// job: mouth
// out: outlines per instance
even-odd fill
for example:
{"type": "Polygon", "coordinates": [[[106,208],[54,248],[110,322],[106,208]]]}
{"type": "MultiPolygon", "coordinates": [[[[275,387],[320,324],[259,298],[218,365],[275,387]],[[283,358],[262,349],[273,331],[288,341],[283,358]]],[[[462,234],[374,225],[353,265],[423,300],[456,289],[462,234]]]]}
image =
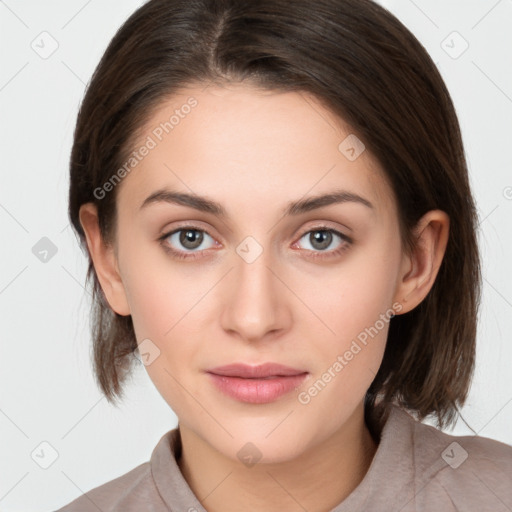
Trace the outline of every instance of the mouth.
{"type": "Polygon", "coordinates": [[[239,363],[235,363],[210,369],[206,371],[216,388],[226,395],[238,401],[247,403],[260,404],[273,402],[295,390],[300,386],[309,374],[307,371],[286,366],[275,363],[267,363],[256,366],[251,366],[239,363]]]}
{"type": "Polygon", "coordinates": [[[207,372],[222,376],[232,377],[261,379],[279,377],[296,376],[307,372],[302,369],[298,369],[276,363],[271,362],[255,366],[252,366],[241,363],[235,363],[214,368],[207,370],[207,372]]]}

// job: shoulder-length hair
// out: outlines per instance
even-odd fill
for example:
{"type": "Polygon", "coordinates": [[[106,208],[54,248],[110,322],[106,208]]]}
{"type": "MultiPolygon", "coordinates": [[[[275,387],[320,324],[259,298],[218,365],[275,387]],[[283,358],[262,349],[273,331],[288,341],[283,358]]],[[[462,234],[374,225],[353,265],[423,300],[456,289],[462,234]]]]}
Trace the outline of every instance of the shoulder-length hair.
{"type": "Polygon", "coordinates": [[[422,215],[433,208],[445,211],[450,216],[450,233],[446,251],[434,284],[425,299],[412,311],[391,318],[383,362],[365,397],[365,419],[382,418],[392,402],[412,412],[420,421],[428,415],[435,415],[439,427],[455,423],[458,406],[465,404],[474,370],[477,318],[481,289],[481,271],[477,241],[477,212],[468,181],[468,174],[459,124],[449,92],[427,51],[407,28],[387,10],[370,0],[150,0],[133,13],[114,35],[89,82],[77,118],[70,161],[69,218],[89,261],[86,281],[94,280],[91,319],[94,372],[99,386],[111,404],[123,395],[123,383],[131,371],[137,346],[131,316],[120,316],[109,307],[98,281],[79,218],[79,207],[88,201],[97,205],[101,234],[106,243],[112,243],[116,222],[116,186],[111,193],[97,194],[100,187],[124,164],[139,131],[161,103],[187,85],[247,82],[267,90],[310,92],[350,127],[383,168],[397,200],[400,234],[403,250],[409,252],[414,248],[413,228],[422,215]]]}

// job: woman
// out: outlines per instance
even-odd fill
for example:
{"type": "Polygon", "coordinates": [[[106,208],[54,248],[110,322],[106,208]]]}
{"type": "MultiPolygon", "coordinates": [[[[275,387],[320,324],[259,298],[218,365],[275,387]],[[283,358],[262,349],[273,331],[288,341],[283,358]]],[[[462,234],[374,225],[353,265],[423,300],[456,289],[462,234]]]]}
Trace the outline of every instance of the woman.
{"type": "Polygon", "coordinates": [[[122,396],[122,384],[139,358],[159,392],[179,418],[178,427],[164,434],[148,462],[76,499],[60,511],[107,510],[269,511],[444,510],[494,509],[511,505],[512,446],[476,436],[456,438],[419,422],[431,414],[441,428],[453,423],[467,396],[474,369],[477,312],[480,298],[480,265],[476,235],[477,220],[457,118],[448,91],[425,49],[393,15],[369,0],[276,1],[200,0],[195,2],[151,0],[134,13],[115,35],[93,76],[79,113],[71,158],[69,217],[87,253],[94,290],[93,332],[95,370],[99,386],[112,403],[122,396]]]}

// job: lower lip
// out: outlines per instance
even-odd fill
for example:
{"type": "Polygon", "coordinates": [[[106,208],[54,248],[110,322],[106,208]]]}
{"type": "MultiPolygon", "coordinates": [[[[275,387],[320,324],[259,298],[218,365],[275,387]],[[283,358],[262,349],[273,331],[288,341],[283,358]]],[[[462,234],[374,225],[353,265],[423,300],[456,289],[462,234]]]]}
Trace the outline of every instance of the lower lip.
{"type": "Polygon", "coordinates": [[[249,403],[259,404],[272,402],[276,400],[300,386],[308,374],[307,373],[291,376],[282,376],[265,379],[254,379],[223,376],[207,372],[218,389],[227,395],[239,401],[249,403]]]}

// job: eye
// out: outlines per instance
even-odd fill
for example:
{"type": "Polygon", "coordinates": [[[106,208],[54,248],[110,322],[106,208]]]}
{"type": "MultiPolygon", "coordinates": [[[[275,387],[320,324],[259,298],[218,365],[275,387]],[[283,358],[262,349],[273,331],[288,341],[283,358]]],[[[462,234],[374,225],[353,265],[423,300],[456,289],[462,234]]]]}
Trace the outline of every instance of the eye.
{"type": "MultiPolygon", "coordinates": [[[[344,250],[348,249],[352,242],[350,238],[336,230],[324,226],[320,226],[303,234],[300,240],[305,239],[312,247],[312,249],[306,249],[312,252],[312,257],[333,257],[341,254],[344,250]],[[332,250],[325,250],[330,246],[331,246],[336,238],[340,239],[342,242],[338,247],[332,250]]],[[[299,243],[297,242],[294,246],[295,246],[299,243]]]]}
{"type": "MultiPolygon", "coordinates": [[[[205,231],[196,226],[188,225],[162,235],[159,240],[165,251],[178,259],[193,259],[201,256],[201,252],[207,250],[208,246],[204,247],[205,236],[214,241],[214,247],[216,244],[215,240],[205,231]]],[[[311,244],[312,249],[305,249],[311,254],[306,257],[312,258],[324,258],[335,257],[350,247],[352,240],[347,236],[334,229],[324,226],[320,226],[303,234],[299,240],[306,239],[307,242],[311,244]],[[337,249],[330,250],[326,250],[333,242],[337,238],[343,242],[337,249]]],[[[298,242],[292,245],[297,246],[298,242]]]]}
{"type": "Polygon", "coordinates": [[[200,252],[209,248],[204,246],[205,236],[213,240],[213,238],[205,231],[194,226],[185,226],[181,228],[165,234],[159,239],[166,251],[171,253],[178,258],[193,258],[197,257],[195,253],[200,252]],[[173,246],[178,248],[178,250],[174,249],[173,246]]]}

